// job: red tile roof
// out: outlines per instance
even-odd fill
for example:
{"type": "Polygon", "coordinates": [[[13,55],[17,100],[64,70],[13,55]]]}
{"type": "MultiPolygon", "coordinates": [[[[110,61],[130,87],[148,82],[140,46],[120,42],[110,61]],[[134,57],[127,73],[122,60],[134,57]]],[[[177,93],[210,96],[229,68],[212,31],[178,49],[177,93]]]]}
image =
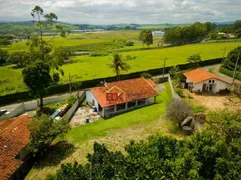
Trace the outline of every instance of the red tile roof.
{"type": "Polygon", "coordinates": [[[16,118],[5,120],[0,121],[0,178],[1,180],[8,179],[19,167],[23,162],[21,160],[15,159],[15,156],[28,144],[30,135],[27,125],[31,120],[31,118],[25,115],[23,115],[16,118]]]}
{"type": "Polygon", "coordinates": [[[146,79],[146,80],[151,86],[155,87],[156,85],[156,83],[151,79],[146,79]]]}
{"type": "Polygon", "coordinates": [[[117,104],[121,104],[127,102],[133,101],[137,99],[142,99],[151,97],[159,95],[159,93],[155,90],[156,89],[152,86],[156,84],[151,80],[147,80],[143,78],[135,78],[137,79],[133,79],[120,81],[108,83],[105,86],[93,88],[90,89],[99,103],[101,107],[106,107],[111,106],[117,104]],[[121,97],[116,100],[112,101],[108,101],[107,97],[108,93],[114,93],[121,97]]]}
{"type": "Polygon", "coordinates": [[[205,81],[211,79],[216,79],[224,82],[229,84],[229,83],[216,75],[212,73],[206,71],[200,68],[197,68],[197,69],[184,73],[185,76],[194,83],[197,83],[205,81]]]}

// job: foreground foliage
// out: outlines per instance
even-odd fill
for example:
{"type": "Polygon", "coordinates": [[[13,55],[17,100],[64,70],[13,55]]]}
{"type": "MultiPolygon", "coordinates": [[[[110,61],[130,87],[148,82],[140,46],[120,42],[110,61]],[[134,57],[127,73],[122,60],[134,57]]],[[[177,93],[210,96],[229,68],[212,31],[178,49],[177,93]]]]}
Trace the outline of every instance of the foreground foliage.
{"type": "Polygon", "coordinates": [[[51,118],[46,115],[42,115],[42,116],[38,118],[34,118],[30,123],[28,127],[30,132],[30,140],[29,147],[31,151],[36,152],[38,151],[42,153],[49,147],[54,139],[58,136],[62,137],[68,132],[69,128],[68,121],[66,120],[57,121],[51,118]]]}
{"type": "Polygon", "coordinates": [[[208,115],[206,128],[202,132],[192,136],[188,139],[184,140],[177,140],[173,138],[161,136],[152,136],[146,141],[142,141],[138,143],[131,141],[129,145],[126,146],[126,155],[124,155],[120,152],[110,152],[105,145],[94,143],[94,153],[87,156],[89,162],[85,165],[80,165],[76,162],[73,164],[62,164],[60,168],[55,175],[49,175],[47,179],[51,180],[68,179],[201,179],[214,179],[218,180],[225,179],[240,179],[241,163],[241,124],[241,118],[240,113],[234,112],[226,111],[224,112],[214,112],[208,115]]]}

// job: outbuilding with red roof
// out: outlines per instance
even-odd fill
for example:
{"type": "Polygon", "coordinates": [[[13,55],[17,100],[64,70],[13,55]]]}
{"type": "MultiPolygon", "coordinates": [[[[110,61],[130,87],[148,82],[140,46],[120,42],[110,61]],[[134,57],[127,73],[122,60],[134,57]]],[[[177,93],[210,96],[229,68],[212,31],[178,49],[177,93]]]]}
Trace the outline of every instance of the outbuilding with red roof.
{"type": "Polygon", "coordinates": [[[231,84],[218,76],[217,75],[206,71],[200,68],[197,68],[197,69],[184,73],[184,75],[186,78],[186,82],[189,90],[195,92],[210,92],[217,93],[223,90],[227,89],[231,87],[231,84]]]}
{"type": "Polygon", "coordinates": [[[155,88],[155,83],[150,79],[141,78],[132,79],[119,81],[116,82],[106,83],[103,86],[99,87],[92,88],[86,91],[86,99],[87,103],[93,107],[103,117],[105,117],[133,109],[141,107],[155,103],[156,98],[159,94],[155,88]]]}

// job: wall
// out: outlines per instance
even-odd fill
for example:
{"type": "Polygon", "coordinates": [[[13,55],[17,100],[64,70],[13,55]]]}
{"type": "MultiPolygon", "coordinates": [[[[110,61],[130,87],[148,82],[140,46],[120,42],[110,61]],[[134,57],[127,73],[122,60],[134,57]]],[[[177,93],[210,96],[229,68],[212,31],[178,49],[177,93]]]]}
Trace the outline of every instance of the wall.
{"type": "Polygon", "coordinates": [[[168,75],[168,79],[169,85],[171,89],[173,99],[177,99],[181,100],[181,97],[175,92],[172,81],[170,75],[168,75]]]}
{"type": "MultiPolygon", "coordinates": [[[[213,92],[216,93],[217,93],[221,90],[223,90],[232,86],[228,86],[230,85],[222,81],[215,79],[210,79],[211,81],[213,80],[215,81],[215,85],[213,87],[213,92]]],[[[203,85],[203,84],[207,84],[208,87],[209,81],[208,79],[207,81],[199,82],[201,83],[196,83],[195,82],[193,91],[197,91],[198,90],[202,91],[203,85]]]]}
{"type": "Polygon", "coordinates": [[[99,110],[99,105],[97,100],[91,91],[86,91],[86,102],[90,105],[92,106],[92,102],[94,99],[95,105],[95,106],[97,109],[98,112],[99,110]]]}
{"type": "MultiPolygon", "coordinates": [[[[18,106],[7,115],[4,115],[0,116],[0,120],[9,119],[20,115],[28,111],[36,110],[38,106],[38,100],[35,100],[27,102],[21,104],[18,106]]],[[[69,94],[67,94],[63,96],[57,96],[49,98],[45,98],[43,101],[43,103],[44,105],[53,103],[65,100],[69,97],[69,94]]]]}
{"type": "Polygon", "coordinates": [[[81,105],[86,97],[86,93],[83,93],[72,106],[63,117],[63,119],[65,119],[69,121],[70,119],[71,121],[71,119],[80,105],[80,103],[81,105]]]}

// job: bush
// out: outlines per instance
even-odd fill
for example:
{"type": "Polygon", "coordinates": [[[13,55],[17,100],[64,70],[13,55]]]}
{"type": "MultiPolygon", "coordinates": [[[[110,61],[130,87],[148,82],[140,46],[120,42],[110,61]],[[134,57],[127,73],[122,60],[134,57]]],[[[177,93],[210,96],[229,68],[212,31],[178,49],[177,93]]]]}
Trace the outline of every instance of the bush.
{"type": "Polygon", "coordinates": [[[175,88],[175,91],[180,97],[185,98],[185,95],[183,93],[183,89],[179,88],[175,88]]]}
{"type": "Polygon", "coordinates": [[[126,41],[125,44],[127,46],[134,46],[134,42],[130,41],[126,41]]]}
{"type": "Polygon", "coordinates": [[[77,96],[71,95],[70,95],[67,100],[68,105],[72,105],[71,106],[76,102],[77,98],[77,96]]]}
{"type": "Polygon", "coordinates": [[[95,51],[97,52],[93,52],[89,54],[91,57],[96,57],[100,56],[100,57],[104,56],[108,56],[110,54],[108,52],[102,51],[95,51]]]}
{"type": "Polygon", "coordinates": [[[177,99],[174,99],[172,103],[171,104],[167,106],[167,112],[166,116],[170,119],[173,120],[178,123],[178,124],[181,129],[181,124],[185,119],[187,117],[191,115],[192,115],[192,107],[191,105],[186,103],[185,101],[177,99]]]}
{"type": "MultiPolygon", "coordinates": [[[[233,71],[227,69],[223,67],[222,66],[219,70],[220,72],[227,75],[231,77],[233,77],[233,71]]],[[[236,79],[241,80],[241,72],[237,71],[235,77],[236,79]]]]}
{"type": "Polygon", "coordinates": [[[204,113],[206,110],[205,106],[200,105],[198,106],[194,106],[192,112],[195,113],[204,113]]]}
{"type": "Polygon", "coordinates": [[[147,79],[151,79],[152,77],[152,75],[148,73],[143,73],[139,76],[146,78],[147,79]]]}
{"type": "Polygon", "coordinates": [[[132,56],[128,55],[126,56],[126,60],[131,60],[136,59],[136,56],[132,56]]]}

